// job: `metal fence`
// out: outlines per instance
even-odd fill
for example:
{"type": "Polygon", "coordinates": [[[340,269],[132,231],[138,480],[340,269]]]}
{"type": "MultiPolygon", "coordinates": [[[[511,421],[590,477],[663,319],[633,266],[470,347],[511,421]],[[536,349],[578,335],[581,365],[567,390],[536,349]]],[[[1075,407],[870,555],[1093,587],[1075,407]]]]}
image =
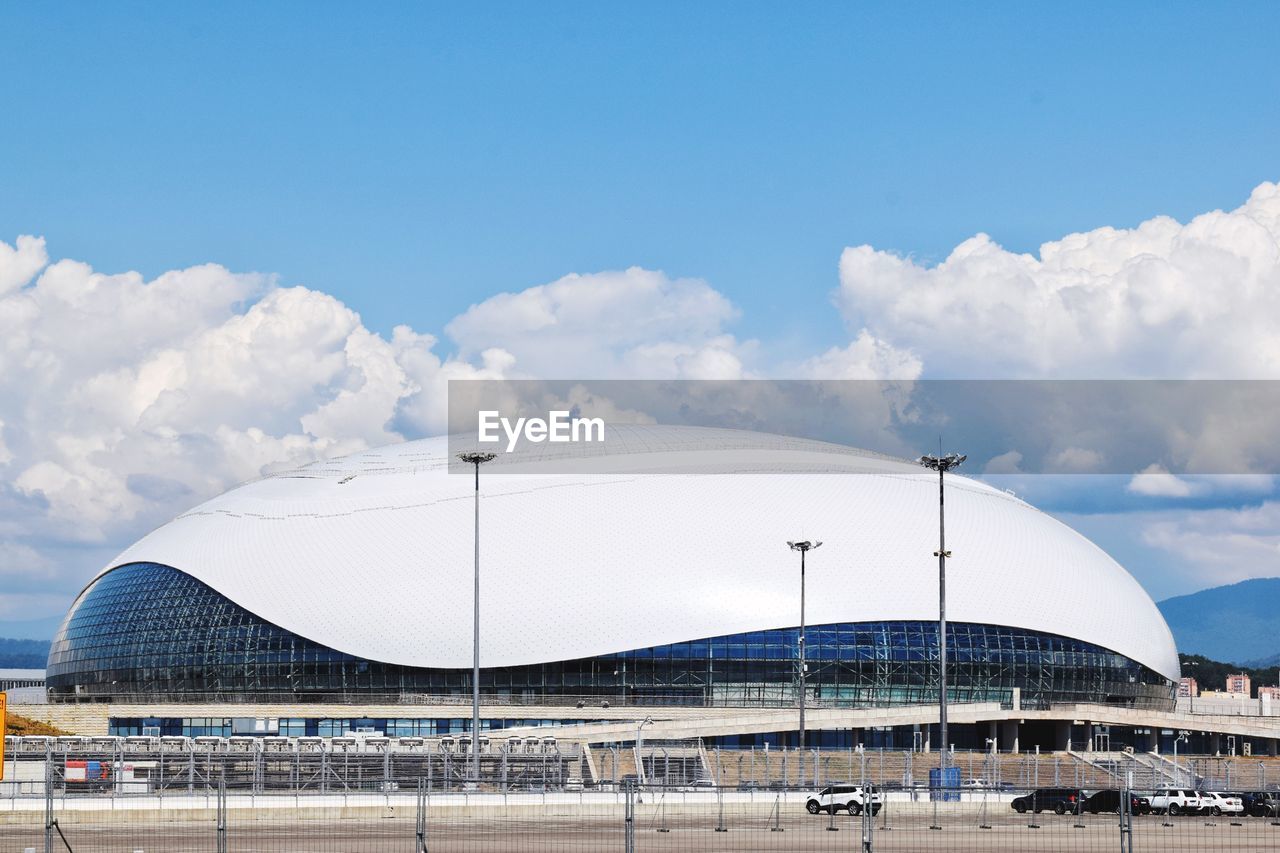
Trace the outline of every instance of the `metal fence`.
{"type": "MultiPolygon", "coordinates": [[[[7,740],[10,774],[0,786],[0,796],[11,798],[42,794],[47,783],[61,797],[90,793],[150,793],[159,798],[189,796],[224,784],[232,793],[372,793],[414,790],[420,781],[432,792],[448,792],[468,787],[472,773],[469,743],[449,739],[247,738],[71,738],[18,738],[7,740]]],[[[509,739],[492,744],[483,738],[479,755],[481,778],[494,790],[558,790],[582,784],[584,769],[584,746],[549,738],[509,739]]]]}
{"type": "Polygon", "coordinates": [[[1172,787],[1230,791],[1275,790],[1280,783],[1280,761],[1224,757],[1170,757],[1122,752],[1036,754],[954,753],[949,764],[961,771],[961,787],[942,791],[928,786],[939,759],[936,753],[848,750],[719,750],[695,741],[646,741],[643,746],[592,747],[545,737],[482,743],[481,778],[475,780],[460,743],[448,739],[82,738],[10,738],[5,781],[0,784],[0,853],[7,851],[414,851],[618,851],[867,850],[903,851],[1280,850],[1280,816],[1093,814],[1083,808],[1018,812],[1014,799],[1036,788],[1151,790],[1172,787]],[[852,788],[878,791],[872,809],[850,808],[852,788]],[[829,812],[820,791],[835,786],[838,809],[829,812]]]}
{"type": "MultiPolygon", "coordinates": [[[[468,782],[470,741],[465,737],[157,737],[8,737],[5,741],[10,773],[0,788],[0,798],[40,792],[44,773],[29,762],[54,762],[54,782],[72,789],[86,786],[67,776],[69,768],[95,761],[109,768],[133,767],[132,788],[144,787],[162,796],[192,792],[224,779],[232,790],[322,792],[377,792],[415,786],[423,778],[432,792],[453,790],[468,782]]],[[[733,788],[784,788],[867,779],[882,786],[923,786],[941,759],[937,752],[862,748],[826,749],[806,748],[720,749],[697,741],[646,740],[640,750],[632,743],[588,746],[562,737],[481,737],[480,770],[485,783],[499,790],[556,790],[620,785],[628,781],[671,785],[698,782],[733,788]]],[[[1041,754],[954,751],[948,761],[973,786],[1034,788],[1043,786],[1116,787],[1129,784],[1138,789],[1175,786],[1224,790],[1274,790],[1280,787],[1280,759],[1250,756],[1174,756],[1130,751],[1101,752],[1084,750],[1041,754]]],[[[120,775],[112,771],[110,785],[120,785],[120,775]]]]}
{"type": "Polygon", "coordinates": [[[522,853],[672,851],[945,851],[1255,851],[1280,849],[1280,819],[1273,817],[1091,813],[1081,808],[1016,811],[1013,800],[1025,792],[1002,789],[899,790],[838,786],[826,797],[821,789],[745,790],[623,786],[622,790],[566,792],[429,791],[425,778],[409,791],[267,794],[231,789],[223,782],[190,794],[125,793],[93,790],[58,796],[51,775],[44,796],[13,797],[0,806],[0,851],[128,853],[162,851],[313,853],[365,851],[522,853]]]}

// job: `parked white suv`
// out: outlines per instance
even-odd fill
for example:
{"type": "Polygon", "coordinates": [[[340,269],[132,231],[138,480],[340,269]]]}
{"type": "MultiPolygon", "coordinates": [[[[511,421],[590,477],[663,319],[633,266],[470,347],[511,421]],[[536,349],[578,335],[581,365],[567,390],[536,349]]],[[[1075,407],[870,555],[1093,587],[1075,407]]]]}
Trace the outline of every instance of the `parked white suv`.
{"type": "Polygon", "coordinates": [[[1203,808],[1203,804],[1197,791],[1184,789],[1162,789],[1156,791],[1150,800],[1152,813],[1175,815],[1191,813],[1198,813],[1203,808]]]}
{"type": "Polygon", "coordinates": [[[806,810],[811,814],[846,810],[852,815],[859,815],[867,805],[869,796],[872,816],[877,814],[882,806],[882,796],[872,788],[869,794],[861,786],[845,785],[827,786],[816,793],[806,796],[806,810]]]}
{"type": "Polygon", "coordinates": [[[1209,811],[1212,815],[1233,814],[1243,814],[1244,810],[1243,801],[1238,797],[1218,792],[1199,792],[1202,810],[1209,811]]]}

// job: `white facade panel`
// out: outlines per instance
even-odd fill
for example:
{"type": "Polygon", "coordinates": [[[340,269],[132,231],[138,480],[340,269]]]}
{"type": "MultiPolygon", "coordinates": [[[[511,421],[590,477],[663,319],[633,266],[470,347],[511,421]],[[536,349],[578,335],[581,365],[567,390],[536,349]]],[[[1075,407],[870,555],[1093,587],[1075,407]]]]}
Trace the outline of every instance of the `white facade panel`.
{"type": "MultiPolygon", "coordinates": [[[[785,544],[788,539],[819,538],[826,544],[809,557],[807,623],[937,619],[937,476],[913,465],[818,443],[726,431],[663,427],[611,427],[612,451],[589,475],[513,473],[496,461],[482,472],[482,667],[511,666],[592,656],[703,637],[798,625],[798,558],[785,544]],[[675,465],[709,473],[636,473],[675,465]]],[[[355,455],[242,486],[185,513],[136,543],[110,565],[151,560],[191,574],[252,612],[299,635],[359,657],[412,666],[462,668],[471,666],[473,480],[445,470],[446,440],[428,439],[355,455]]],[[[1078,533],[1014,497],[971,480],[948,476],[948,619],[1019,627],[1073,637],[1119,652],[1173,679],[1180,674],[1173,639],[1153,601],[1115,561],[1078,533]]]]}

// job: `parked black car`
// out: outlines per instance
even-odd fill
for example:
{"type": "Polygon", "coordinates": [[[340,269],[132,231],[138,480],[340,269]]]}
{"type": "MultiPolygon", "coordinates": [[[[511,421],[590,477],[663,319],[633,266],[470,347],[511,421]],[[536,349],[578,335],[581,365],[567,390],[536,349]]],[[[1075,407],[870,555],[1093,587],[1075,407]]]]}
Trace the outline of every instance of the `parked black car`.
{"type": "MultiPolygon", "coordinates": [[[[1112,812],[1118,814],[1121,801],[1121,792],[1115,789],[1099,790],[1088,797],[1083,802],[1082,809],[1092,814],[1097,814],[1103,812],[1112,812]]],[[[1131,814],[1148,814],[1150,810],[1150,803],[1149,799],[1138,794],[1130,792],[1131,814]]]]}
{"type": "Polygon", "coordinates": [[[1057,814],[1079,814],[1084,798],[1083,791],[1075,788],[1042,788],[1012,800],[1011,807],[1021,814],[1030,811],[1037,813],[1046,810],[1052,810],[1057,814]]]}
{"type": "Polygon", "coordinates": [[[1273,817],[1280,816],[1280,793],[1263,791],[1264,792],[1250,792],[1232,793],[1228,796],[1240,797],[1246,814],[1255,817],[1273,817]]]}

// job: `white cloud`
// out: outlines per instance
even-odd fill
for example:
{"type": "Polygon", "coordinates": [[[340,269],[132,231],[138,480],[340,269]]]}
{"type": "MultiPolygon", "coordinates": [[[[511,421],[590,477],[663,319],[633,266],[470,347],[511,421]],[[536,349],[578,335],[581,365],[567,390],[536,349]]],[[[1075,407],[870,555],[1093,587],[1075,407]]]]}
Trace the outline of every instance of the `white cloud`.
{"type": "MultiPolygon", "coordinates": [[[[776,371],[754,341],[739,340],[730,330],[738,309],[708,282],[638,268],[576,275],[482,300],[445,326],[444,335],[458,352],[443,355],[437,336],[401,326],[387,338],[364,327],[357,313],[330,295],[209,264],[165,273],[149,281],[137,273],[103,274],[73,259],[50,262],[43,239],[24,236],[0,247],[0,524],[9,575],[53,570],[28,543],[94,540],[122,543],[175,510],[271,469],[444,429],[446,380],[471,377],[740,378],[776,371]]],[[[797,363],[789,374],[806,378],[914,378],[929,376],[1280,377],[1280,186],[1262,183],[1236,211],[1207,213],[1184,224],[1159,216],[1131,229],[1100,228],[1044,244],[1037,255],[1009,253],[983,234],[966,240],[942,264],[928,266],[862,245],[842,252],[837,302],[854,338],[797,363]]],[[[1244,518],[1208,513],[1147,531],[1150,547],[1179,547],[1213,561],[1216,546],[1256,562],[1274,554],[1274,531],[1243,530],[1244,518]],[[1239,538],[1219,539],[1212,526],[1220,521],[1239,538]]],[[[1236,443],[1186,435],[1175,450],[1202,470],[1249,470],[1247,447],[1271,440],[1274,430],[1267,412],[1252,419],[1223,413],[1236,443]]],[[[1268,494],[1271,478],[1180,478],[1150,467],[1132,480],[1129,489],[1140,495],[1268,494]]],[[[1097,471],[1103,460],[1094,450],[1070,446],[1054,450],[1049,467],[1064,472],[1097,471]]],[[[888,421],[890,401],[877,400],[857,410],[874,430],[888,421]]],[[[1015,450],[989,462],[987,473],[1017,473],[1024,460],[1015,450]]]]}
{"type": "Polygon", "coordinates": [[[670,278],[660,272],[633,267],[620,271],[568,275],[554,282],[513,293],[498,294],[472,306],[446,326],[446,334],[457,343],[463,359],[490,347],[498,347],[513,355],[523,374],[540,378],[669,378],[732,379],[750,375],[743,363],[754,347],[727,334],[723,328],[738,316],[737,308],[722,294],[700,279],[670,278]]]}
{"type": "MultiPolygon", "coordinates": [[[[420,435],[441,433],[446,427],[446,384],[449,379],[576,375],[741,378],[754,348],[723,330],[737,313],[728,300],[704,282],[638,269],[566,277],[550,284],[497,296],[474,306],[447,327],[461,352],[441,356],[437,337],[401,325],[387,338],[364,327],[359,316],[336,298],[302,287],[280,288],[272,276],[233,273],[214,263],[167,272],[149,281],[137,273],[103,274],[73,259],[49,262],[43,240],[23,236],[13,246],[0,242],[0,506],[0,574],[9,579],[7,594],[38,577],[61,577],[71,590],[96,564],[60,576],[44,552],[74,541],[121,545],[188,505],[275,469],[420,435]]],[[[582,397],[571,402],[599,410],[607,401],[582,397]]],[[[66,599],[50,593],[56,612],[66,599]]],[[[27,595],[31,607],[48,601],[27,595]]]]}
{"type": "Polygon", "coordinates": [[[21,543],[0,541],[0,577],[5,579],[22,578],[38,580],[50,578],[54,573],[54,564],[49,558],[27,545],[21,543]]]}
{"type": "Polygon", "coordinates": [[[17,289],[29,282],[48,262],[44,239],[23,235],[18,238],[14,247],[0,241],[0,296],[17,289]]]}
{"type": "Polygon", "coordinates": [[[5,429],[5,422],[0,419],[0,467],[8,464],[13,458],[12,454],[9,450],[5,441],[4,435],[5,429]]]}
{"type": "Polygon", "coordinates": [[[944,262],[932,267],[864,245],[843,250],[837,303],[849,325],[895,347],[908,349],[922,360],[928,375],[978,378],[1044,376],[1079,378],[1280,378],[1280,254],[1280,184],[1264,183],[1235,211],[1205,213],[1184,224],[1159,216],[1130,229],[1103,227],[1042,245],[1038,256],[1008,252],[983,233],[961,243],[944,262]]]}
{"type": "Polygon", "coordinates": [[[1192,484],[1172,474],[1158,464],[1153,463],[1138,474],[1134,475],[1126,487],[1129,492],[1146,496],[1183,498],[1191,496],[1193,492],[1192,484]]]}
{"type": "Polygon", "coordinates": [[[983,473],[987,475],[1013,475],[1022,473],[1019,466],[1023,460],[1023,454],[1016,450],[1011,450],[991,458],[984,467],[983,473]]]}
{"type": "Polygon", "coordinates": [[[832,347],[825,352],[802,363],[798,371],[799,378],[868,380],[873,379],[908,380],[919,378],[924,367],[913,351],[900,349],[874,337],[864,329],[858,335],[855,340],[845,347],[832,347]]]}
{"type": "Polygon", "coordinates": [[[1154,521],[1144,526],[1142,536],[1144,544],[1176,555],[1178,561],[1191,565],[1203,585],[1216,586],[1255,577],[1280,577],[1280,502],[1266,501],[1255,507],[1206,510],[1182,514],[1173,518],[1154,521]]]}
{"type": "Polygon", "coordinates": [[[357,314],[330,296],[300,287],[278,288],[269,276],[232,273],[215,264],[170,271],[149,282],[136,273],[104,275],[77,261],[61,260],[47,266],[43,241],[23,237],[14,248],[0,242],[0,478],[11,497],[33,511],[18,522],[8,519],[5,535],[91,541],[128,536],[174,510],[280,465],[291,465],[401,439],[403,432],[438,432],[444,425],[444,384],[447,377],[500,376],[513,365],[508,354],[487,350],[473,364],[435,355],[436,338],[399,327],[388,340],[364,328],[357,314]]]}
{"type": "Polygon", "coordinates": [[[1072,446],[1062,449],[1046,459],[1045,467],[1047,472],[1051,473],[1074,474],[1083,474],[1098,473],[1104,460],[1101,454],[1094,450],[1072,446]]]}

